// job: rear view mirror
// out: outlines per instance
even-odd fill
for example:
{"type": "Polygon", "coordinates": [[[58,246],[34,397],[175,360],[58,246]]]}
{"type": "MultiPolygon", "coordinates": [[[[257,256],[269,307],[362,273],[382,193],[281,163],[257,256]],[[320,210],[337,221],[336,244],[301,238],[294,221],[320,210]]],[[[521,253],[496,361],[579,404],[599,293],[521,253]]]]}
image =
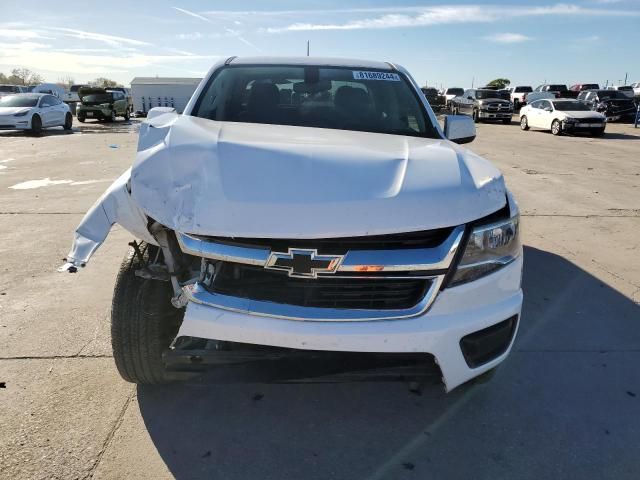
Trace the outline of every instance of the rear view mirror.
{"type": "Polygon", "coordinates": [[[473,119],[467,116],[461,115],[446,115],[444,118],[444,131],[445,137],[449,140],[459,144],[463,144],[471,142],[476,138],[476,128],[473,119]]]}

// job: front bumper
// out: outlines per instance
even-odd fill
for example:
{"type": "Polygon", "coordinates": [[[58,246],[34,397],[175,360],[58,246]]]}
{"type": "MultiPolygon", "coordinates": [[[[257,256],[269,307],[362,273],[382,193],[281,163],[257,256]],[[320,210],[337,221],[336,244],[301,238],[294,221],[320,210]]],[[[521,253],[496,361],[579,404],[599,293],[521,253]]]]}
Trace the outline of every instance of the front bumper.
{"type": "Polygon", "coordinates": [[[110,118],[111,114],[111,109],[107,109],[89,108],[83,107],[76,110],[76,116],[78,117],[98,119],[106,119],[110,118]]]}
{"type": "Polygon", "coordinates": [[[520,255],[513,263],[479,280],[441,291],[429,310],[424,314],[406,319],[363,321],[312,321],[292,320],[255,315],[222,309],[192,302],[188,304],[183,322],[177,337],[187,336],[235,342],[308,350],[361,352],[408,352],[433,354],[441,370],[445,386],[448,391],[496,366],[504,360],[510,351],[518,326],[507,344],[498,356],[475,368],[470,367],[463,354],[460,344],[461,339],[467,335],[504,321],[515,316],[519,319],[523,296],[521,288],[522,256],[520,255]]]}
{"type": "Polygon", "coordinates": [[[0,118],[0,130],[25,130],[31,128],[30,121],[31,120],[23,118],[18,117],[18,118],[11,117],[9,118],[0,118]]]}
{"type": "Polygon", "coordinates": [[[479,118],[484,119],[511,119],[514,111],[505,111],[503,112],[497,111],[479,110],[479,118]]]}
{"type": "Polygon", "coordinates": [[[562,126],[564,131],[569,132],[590,132],[604,130],[606,127],[606,122],[576,122],[575,123],[563,122],[562,126]]]}

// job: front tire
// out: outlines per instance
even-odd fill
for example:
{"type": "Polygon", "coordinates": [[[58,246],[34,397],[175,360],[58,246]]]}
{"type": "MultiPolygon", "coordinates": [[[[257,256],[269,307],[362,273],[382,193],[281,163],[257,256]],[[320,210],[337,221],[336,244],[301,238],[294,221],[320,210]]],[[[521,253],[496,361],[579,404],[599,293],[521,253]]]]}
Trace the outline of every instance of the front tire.
{"type": "Polygon", "coordinates": [[[116,111],[113,109],[112,108],[109,119],[107,120],[110,122],[116,122],[116,111]]]}
{"type": "Polygon", "coordinates": [[[65,122],[63,126],[64,130],[71,130],[72,128],[73,118],[71,114],[72,113],[67,113],[65,117],[65,122]]]}
{"type": "Polygon", "coordinates": [[[30,130],[32,134],[37,135],[41,134],[42,130],[42,123],[41,119],[39,115],[35,115],[32,117],[31,124],[31,130],[30,130]]]}
{"type": "Polygon", "coordinates": [[[472,116],[473,120],[475,123],[479,123],[480,119],[478,110],[474,109],[472,112],[472,116]]]}
{"type": "Polygon", "coordinates": [[[77,116],[77,120],[82,123],[84,123],[86,119],[84,116],[77,116]]]}
{"type": "Polygon", "coordinates": [[[600,137],[604,136],[605,132],[605,129],[603,128],[600,129],[592,130],[591,135],[594,137],[600,137]]]}
{"type": "Polygon", "coordinates": [[[552,124],[551,125],[551,133],[556,136],[561,135],[562,133],[562,128],[561,124],[559,120],[553,120],[552,124]]]}
{"type": "Polygon", "coordinates": [[[525,131],[529,130],[529,128],[528,121],[526,116],[522,116],[520,119],[520,124],[521,130],[525,131]]]}
{"type": "Polygon", "coordinates": [[[113,354],[117,369],[124,380],[139,384],[156,384],[169,382],[171,378],[166,370],[162,357],[163,352],[169,347],[178,331],[185,311],[174,308],[170,302],[173,292],[170,282],[140,278],[135,275],[135,271],[141,268],[156,255],[158,248],[144,243],[139,248],[144,253],[141,260],[132,247],[123,261],[117,277],[112,303],[111,318],[111,334],[113,354]]]}
{"type": "Polygon", "coordinates": [[[510,118],[506,118],[502,120],[502,123],[508,125],[510,125],[512,121],[512,119],[510,118]]]}
{"type": "Polygon", "coordinates": [[[130,113],[128,109],[127,109],[124,114],[124,119],[125,121],[129,121],[130,119],[130,113]]]}

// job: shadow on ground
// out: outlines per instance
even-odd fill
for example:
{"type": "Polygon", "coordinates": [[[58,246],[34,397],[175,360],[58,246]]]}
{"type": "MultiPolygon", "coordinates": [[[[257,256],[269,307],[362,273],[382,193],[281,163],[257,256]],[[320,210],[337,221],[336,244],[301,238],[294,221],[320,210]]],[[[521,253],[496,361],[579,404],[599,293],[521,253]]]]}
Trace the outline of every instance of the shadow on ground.
{"type": "Polygon", "coordinates": [[[244,383],[190,383],[159,387],[139,386],[138,397],[141,414],[155,447],[174,476],[179,479],[293,479],[428,478],[443,479],[636,478],[640,467],[640,368],[640,308],[628,298],[560,256],[532,248],[525,248],[525,300],[521,328],[513,353],[490,383],[462,386],[446,396],[441,385],[427,385],[420,395],[410,392],[405,383],[355,383],[299,385],[244,383]]]}
{"type": "Polygon", "coordinates": [[[121,120],[114,122],[88,121],[84,123],[80,123],[74,118],[72,130],[65,130],[61,127],[44,128],[40,134],[34,134],[29,131],[13,130],[0,131],[0,138],[19,137],[43,138],[75,134],[103,134],[126,133],[137,133],[141,122],[137,120],[131,120],[127,121],[121,120]]]}

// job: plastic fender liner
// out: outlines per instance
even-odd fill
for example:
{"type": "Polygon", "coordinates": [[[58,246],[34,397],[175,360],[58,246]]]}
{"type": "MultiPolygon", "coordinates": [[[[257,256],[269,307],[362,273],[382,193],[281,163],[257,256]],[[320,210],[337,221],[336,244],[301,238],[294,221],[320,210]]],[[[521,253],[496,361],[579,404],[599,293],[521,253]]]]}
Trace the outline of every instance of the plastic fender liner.
{"type": "Polygon", "coordinates": [[[129,168],[111,185],[85,215],[75,231],[72,247],[66,259],[66,263],[57,270],[62,271],[76,272],[78,267],[83,267],[107,237],[113,225],[117,223],[133,234],[139,239],[157,245],[157,242],[147,229],[148,219],[144,212],[132,199],[128,186],[131,174],[131,168],[129,168]]]}

